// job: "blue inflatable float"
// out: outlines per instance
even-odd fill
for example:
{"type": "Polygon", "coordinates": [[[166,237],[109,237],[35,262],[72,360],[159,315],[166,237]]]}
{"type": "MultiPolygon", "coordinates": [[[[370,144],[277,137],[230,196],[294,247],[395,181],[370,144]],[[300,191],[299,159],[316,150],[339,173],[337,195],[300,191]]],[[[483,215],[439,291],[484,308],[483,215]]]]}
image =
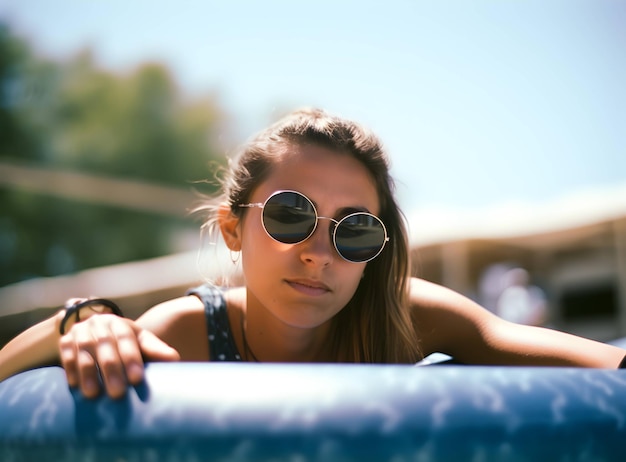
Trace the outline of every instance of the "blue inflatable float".
{"type": "Polygon", "coordinates": [[[155,363],[147,365],[145,383],[130,390],[124,399],[114,401],[104,397],[88,401],[76,390],[68,388],[62,368],[50,367],[25,372],[0,383],[0,460],[5,461],[325,461],[534,461],[626,461],[626,370],[599,370],[566,368],[481,367],[452,365],[424,367],[377,365],[312,365],[209,363],[155,363]]]}

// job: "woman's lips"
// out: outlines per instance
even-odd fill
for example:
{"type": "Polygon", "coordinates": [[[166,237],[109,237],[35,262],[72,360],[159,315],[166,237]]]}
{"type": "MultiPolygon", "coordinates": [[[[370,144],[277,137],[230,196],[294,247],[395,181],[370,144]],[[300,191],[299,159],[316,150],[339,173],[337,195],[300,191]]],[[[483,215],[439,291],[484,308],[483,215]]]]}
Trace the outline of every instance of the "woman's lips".
{"type": "Polygon", "coordinates": [[[326,294],[330,292],[330,288],[323,283],[319,281],[305,280],[286,280],[287,284],[297,291],[303,294],[310,296],[318,296],[326,294]]]}

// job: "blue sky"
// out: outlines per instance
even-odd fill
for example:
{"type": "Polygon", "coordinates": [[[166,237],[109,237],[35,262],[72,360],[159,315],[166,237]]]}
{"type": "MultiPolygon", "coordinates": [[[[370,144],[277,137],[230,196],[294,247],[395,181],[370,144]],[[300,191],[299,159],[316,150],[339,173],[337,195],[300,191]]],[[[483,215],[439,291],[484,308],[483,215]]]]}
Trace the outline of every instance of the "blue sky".
{"type": "Polygon", "coordinates": [[[617,0],[435,1],[219,1],[182,0],[174,1],[0,0],[0,16],[45,55],[64,58],[90,45],[99,64],[124,73],[145,60],[160,60],[169,65],[188,94],[214,93],[235,123],[241,140],[264,126],[279,112],[299,106],[319,106],[367,124],[382,138],[390,153],[402,203],[406,211],[428,208],[475,208],[511,202],[539,203],[583,190],[626,184],[626,2],[617,0]]]}

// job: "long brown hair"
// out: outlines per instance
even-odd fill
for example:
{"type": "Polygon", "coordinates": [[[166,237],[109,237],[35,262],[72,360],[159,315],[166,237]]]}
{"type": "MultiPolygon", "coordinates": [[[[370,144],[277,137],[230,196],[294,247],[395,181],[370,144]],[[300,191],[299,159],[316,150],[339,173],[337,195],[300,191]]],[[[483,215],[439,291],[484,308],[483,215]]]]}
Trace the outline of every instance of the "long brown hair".
{"type": "MultiPolygon", "coordinates": [[[[337,361],[379,363],[413,363],[422,358],[408,307],[408,288],[410,272],[409,251],[405,219],[400,210],[394,196],[394,183],[389,172],[389,163],[381,143],[375,135],[357,123],[334,116],[318,109],[305,109],[291,113],[260,133],[245,145],[235,160],[231,162],[223,182],[224,200],[230,205],[233,214],[240,216],[246,211],[236,205],[248,202],[253,192],[266,178],[286,147],[296,145],[317,145],[345,154],[351,155],[365,166],[375,181],[380,204],[380,217],[387,228],[390,240],[378,257],[367,263],[363,278],[351,300],[332,320],[331,339],[337,361]]],[[[215,227],[216,214],[212,213],[204,226],[215,227]]],[[[206,204],[199,208],[214,212],[215,205],[206,204]]]]}

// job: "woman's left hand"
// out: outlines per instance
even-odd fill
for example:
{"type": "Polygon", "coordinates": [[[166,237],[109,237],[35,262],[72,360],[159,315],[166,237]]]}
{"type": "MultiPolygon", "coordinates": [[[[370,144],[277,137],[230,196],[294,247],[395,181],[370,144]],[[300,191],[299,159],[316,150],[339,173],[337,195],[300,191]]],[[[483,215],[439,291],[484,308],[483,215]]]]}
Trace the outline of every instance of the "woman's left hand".
{"type": "Polygon", "coordinates": [[[136,385],[143,380],[144,359],[156,361],[173,361],[180,360],[180,356],[176,350],[172,348],[147,329],[142,328],[135,321],[110,314],[100,314],[74,324],[68,332],[59,339],[59,354],[61,363],[66,372],[68,382],[70,386],[79,387],[86,397],[93,398],[101,393],[100,377],[105,391],[111,398],[117,399],[123,397],[128,385],[136,385]]]}

